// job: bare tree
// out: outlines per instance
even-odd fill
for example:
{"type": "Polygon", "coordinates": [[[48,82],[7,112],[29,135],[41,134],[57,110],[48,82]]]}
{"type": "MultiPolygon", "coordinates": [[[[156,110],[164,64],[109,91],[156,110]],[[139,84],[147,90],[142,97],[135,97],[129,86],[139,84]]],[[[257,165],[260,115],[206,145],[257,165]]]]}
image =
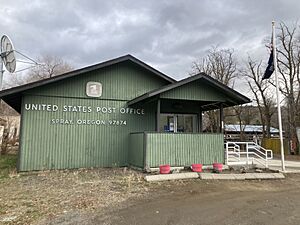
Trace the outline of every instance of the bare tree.
{"type": "Polygon", "coordinates": [[[218,115],[217,110],[210,110],[212,111],[208,111],[204,112],[203,123],[203,125],[206,131],[209,132],[213,133],[218,131],[219,127],[219,119],[218,115]]]}
{"type": "Polygon", "coordinates": [[[300,47],[299,28],[297,24],[290,27],[283,23],[281,23],[279,28],[279,32],[278,36],[279,44],[277,47],[278,56],[278,68],[281,75],[280,79],[281,83],[280,90],[285,97],[287,109],[289,113],[287,115],[289,139],[296,140],[296,127],[300,125],[299,121],[300,115],[300,93],[299,89],[300,77],[300,47]]]}
{"type": "Polygon", "coordinates": [[[48,78],[68,72],[72,70],[73,70],[73,68],[70,64],[58,57],[46,55],[38,58],[37,61],[40,62],[40,65],[35,66],[30,69],[29,70],[18,73],[11,73],[7,75],[8,79],[4,81],[4,89],[22,85],[28,83],[43,79],[48,78]]]}
{"type": "MultiPolygon", "coordinates": [[[[234,80],[237,75],[237,64],[236,60],[234,56],[234,49],[220,49],[216,46],[213,46],[208,52],[206,56],[202,58],[197,61],[193,62],[192,67],[192,72],[189,74],[192,76],[197,74],[203,72],[217,80],[225,85],[233,87],[234,85],[234,80]]],[[[211,132],[217,132],[219,125],[217,112],[218,111],[214,110],[212,111],[205,112],[205,116],[209,119],[208,128],[211,132]]],[[[224,115],[226,118],[226,111],[224,115]]]]}
{"type": "Polygon", "coordinates": [[[4,120],[2,117],[2,125],[4,125],[4,131],[3,133],[1,146],[0,151],[0,155],[5,155],[8,151],[8,147],[9,145],[13,145],[18,141],[16,137],[16,132],[15,128],[13,132],[12,134],[11,132],[13,127],[14,128],[14,119],[9,116],[7,116],[4,120]]]}
{"type": "Polygon", "coordinates": [[[196,62],[193,62],[191,75],[194,75],[203,72],[210,76],[211,76],[222,83],[228,86],[233,86],[234,84],[234,79],[237,75],[237,63],[235,58],[234,57],[234,50],[232,49],[219,49],[218,47],[214,46],[208,52],[207,56],[203,58],[196,62]]]}
{"type": "Polygon", "coordinates": [[[53,56],[46,55],[41,57],[36,60],[42,64],[35,67],[34,67],[28,71],[27,76],[26,83],[43,79],[52,77],[73,70],[73,67],[68,63],[62,60],[61,58],[53,56]]]}
{"type": "Polygon", "coordinates": [[[6,73],[5,72],[5,76],[8,78],[3,81],[3,89],[7,89],[12,87],[19,86],[27,82],[25,80],[24,77],[25,74],[23,73],[10,73],[6,75],[6,73]]]}
{"type": "Polygon", "coordinates": [[[249,116],[249,111],[245,110],[246,108],[242,106],[234,106],[233,109],[237,118],[238,118],[238,121],[240,129],[240,141],[245,141],[245,131],[244,133],[247,124],[250,124],[250,120],[251,120],[249,116]]]}
{"type": "Polygon", "coordinates": [[[247,77],[247,81],[250,89],[254,96],[259,112],[261,120],[261,123],[263,127],[263,136],[271,137],[270,133],[271,123],[272,117],[275,112],[275,105],[272,94],[270,91],[270,83],[266,80],[261,80],[264,74],[261,69],[262,62],[258,63],[254,61],[248,56],[248,61],[246,65],[246,68],[242,70],[242,75],[247,77]]]}

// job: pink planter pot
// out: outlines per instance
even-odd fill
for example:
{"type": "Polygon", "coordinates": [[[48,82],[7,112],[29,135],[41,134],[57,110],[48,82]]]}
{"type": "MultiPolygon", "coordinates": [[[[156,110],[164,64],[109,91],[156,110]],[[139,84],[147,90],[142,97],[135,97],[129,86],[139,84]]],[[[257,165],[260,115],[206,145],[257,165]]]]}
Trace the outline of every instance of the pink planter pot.
{"type": "Polygon", "coordinates": [[[222,172],[223,166],[223,164],[221,163],[213,163],[213,167],[214,171],[218,172],[222,172]]]}
{"type": "Polygon", "coordinates": [[[168,164],[164,165],[160,165],[159,167],[160,171],[160,174],[169,174],[170,172],[170,165],[168,164]]]}
{"type": "Polygon", "coordinates": [[[202,164],[192,164],[192,171],[195,172],[202,172],[202,164]]]}

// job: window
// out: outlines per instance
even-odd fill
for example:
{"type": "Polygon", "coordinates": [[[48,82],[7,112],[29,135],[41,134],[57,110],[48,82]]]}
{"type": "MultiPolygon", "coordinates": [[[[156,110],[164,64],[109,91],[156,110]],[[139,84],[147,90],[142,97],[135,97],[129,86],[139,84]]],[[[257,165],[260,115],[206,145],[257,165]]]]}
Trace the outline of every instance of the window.
{"type": "Polygon", "coordinates": [[[161,114],[160,119],[160,132],[174,132],[189,133],[193,133],[197,132],[197,115],[191,114],[161,114]]]}

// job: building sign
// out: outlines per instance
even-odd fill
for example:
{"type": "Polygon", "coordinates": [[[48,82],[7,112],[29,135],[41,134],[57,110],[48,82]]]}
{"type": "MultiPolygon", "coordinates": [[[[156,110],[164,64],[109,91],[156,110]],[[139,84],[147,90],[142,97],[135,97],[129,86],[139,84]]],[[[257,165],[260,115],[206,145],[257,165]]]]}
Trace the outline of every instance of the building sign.
{"type": "Polygon", "coordinates": [[[86,95],[90,97],[101,97],[102,93],[102,84],[98,82],[88,82],[86,85],[86,95]]]}
{"type": "MultiPolygon", "coordinates": [[[[122,114],[143,115],[145,114],[145,110],[141,108],[134,108],[124,107],[116,108],[118,107],[100,106],[76,105],[67,105],[59,106],[55,104],[25,104],[24,110],[29,111],[40,111],[51,112],[76,113],[76,114],[80,113],[87,114],[94,113],[102,115],[107,114],[114,114],[118,115],[122,114]]],[[[71,125],[101,125],[122,126],[127,125],[127,120],[111,119],[106,120],[96,119],[79,119],[73,120],[75,119],[57,118],[51,118],[50,124],[71,125]]]]}

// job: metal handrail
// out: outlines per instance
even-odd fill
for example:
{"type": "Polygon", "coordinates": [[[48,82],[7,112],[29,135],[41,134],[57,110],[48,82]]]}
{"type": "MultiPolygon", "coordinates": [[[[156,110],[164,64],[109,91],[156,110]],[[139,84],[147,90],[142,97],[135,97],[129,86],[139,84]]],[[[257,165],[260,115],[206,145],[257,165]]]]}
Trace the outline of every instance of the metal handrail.
{"type": "Polygon", "coordinates": [[[227,149],[233,149],[234,152],[240,152],[240,146],[234,143],[230,142],[231,143],[228,142],[226,143],[227,149]],[[233,144],[233,146],[228,146],[228,144],[233,144]]]}
{"type": "Polygon", "coordinates": [[[231,143],[227,142],[226,145],[226,163],[228,164],[229,155],[235,154],[239,157],[233,157],[236,158],[240,161],[240,146],[234,143],[231,143]],[[229,144],[233,144],[233,146],[229,146],[229,144]],[[229,151],[229,149],[233,149],[233,151],[229,151]]]}
{"type": "Polygon", "coordinates": [[[231,152],[227,154],[230,155],[232,157],[236,158],[240,160],[240,153],[231,152]]]}
{"type": "Polygon", "coordinates": [[[258,159],[264,160],[264,166],[268,168],[268,160],[273,159],[273,151],[269,149],[266,149],[261,146],[260,146],[254,142],[226,142],[226,160],[228,165],[229,160],[229,156],[240,161],[240,155],[246,155],[247,160],[246,163],[248,164],[250,159],[252,161],[252,165],[254,160],[262,164],[258,159]],[[245,151],[241,151],[240,145],[245,145],[246,147],[245,151]],[[232,155],[238,155],[238,157],[234,156],[232,155]]]}
{"type": "Polygon", "coordinates": [[[272,150],[266,149],[265,150],[262,146],[261,148],[266,152],[264,153],[259,149],[255,147],[257,146],[253,147],[251,146],[249,147],[248,145],[248,149],[253,149],[260,153],[261,153],[261,154],[266,156],[266,159],[272,159],[273,158],[273,154],[272,150]],[[268,152],[270,152],[271,157],[268,157],[268,152]]]}

